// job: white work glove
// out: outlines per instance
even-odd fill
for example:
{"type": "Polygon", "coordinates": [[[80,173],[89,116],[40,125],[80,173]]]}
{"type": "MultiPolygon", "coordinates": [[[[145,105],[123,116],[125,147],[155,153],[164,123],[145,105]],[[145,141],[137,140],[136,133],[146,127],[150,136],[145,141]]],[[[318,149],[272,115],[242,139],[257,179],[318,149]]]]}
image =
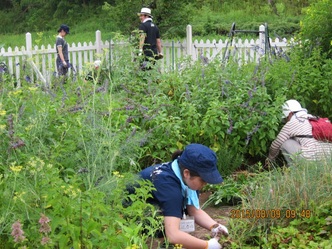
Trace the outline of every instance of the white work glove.
{"type": "Polygon", "coordinates": [[[207,243],[207,247],[204,249],[220,249],[222,248],[217,239],[215,238],[210,239],[207,243]]]}
{"type": "Polygon", "coordinates": [[[143,51],[144,50],[140,49],[139,50],[138,56],[142,56],[142,53],[143,51]]]}
{"type": "Polygon", "coordinates": [[[158,59],[162,59],[164,57],[162,53],[158,53],[158,59]]]}
{"type": "Polygon", "coordinates": [[[68,67],[67,63],[65,62],[67,61],[63,61],[62,64],[64,67],[68,67]]]}
{"type": "Polygon", "coordinates": [[[220,224],[218,224],[214,225],[211,229],[212,237],[220,237],[221,235],[228,236],[229,234],[228,230],[225,226],[220,224]]]}

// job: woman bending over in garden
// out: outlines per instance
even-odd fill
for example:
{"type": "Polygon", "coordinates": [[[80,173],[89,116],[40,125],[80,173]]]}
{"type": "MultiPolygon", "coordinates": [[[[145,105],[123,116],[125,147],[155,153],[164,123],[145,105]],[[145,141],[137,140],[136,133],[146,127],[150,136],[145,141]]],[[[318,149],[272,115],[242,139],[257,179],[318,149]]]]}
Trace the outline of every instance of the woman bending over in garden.
{"type": "Polygon", "coordinates": [[[198,190],[201,190],[207,183],[214,184],[221,183],[223,180],[217,168],[217,158],[215,153],[209,148],[200,144],[190,144],[182,151],[177,151],[173,154],[171,162],[151,166],[141,171],[139,174],[141,178],[152,182],[155,189],[152,193],[153,198],[152,203],[158,205],[164,217],[164,229],[167,240],[172,244],[179,244],[188,249],[217,249],[222,248],[217,239],[222,235],[228,236],[228,229],[214,220],[204,211],[200,208],[198,190]],[[195,237],[186,232],[184,228],[189,227],[195,228],[194,223],[211,231],[213,238],[207,241],[195,237]]]}
{"type": "Polygon", "coordinates": [[[313,137],[312,126],[309,121],[309,119],[314,117],[305,110],[297,100],[291,99],[285,102],[282,107],[283,111],[283,117],[286,122],[274,141],[271,144],[268,157],[266,161],[265,167],[268,167],[272,161],[276,158],[280,151],[281,151],[289,167],[291,165],[294,159],[321,160],[331,156],[332,150],[332,143],[317,140],[313,137]]]}

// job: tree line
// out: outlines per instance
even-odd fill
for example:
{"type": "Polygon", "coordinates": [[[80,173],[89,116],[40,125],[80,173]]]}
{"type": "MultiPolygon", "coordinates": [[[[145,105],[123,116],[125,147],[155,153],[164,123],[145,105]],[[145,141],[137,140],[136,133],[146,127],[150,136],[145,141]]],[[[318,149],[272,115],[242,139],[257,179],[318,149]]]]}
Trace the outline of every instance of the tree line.
{"type": "MultiPolygon", "coordinates": [[[[124,1],[122,0],[59,0],[2,0],[0,3],[0,17],[2,21],[2,26],[0,33],[13,33],[36,32],[54,30],[60,23],[67,23],[75,27],[76,30],[84,31],[86,29],[105,29],[114,32],[118,32],[127,34],[137,27],[138,20],[136,14],[142,7],[150,7],[153,13],[154,19],[163,34],[169,37],[185,36],[185,26],[191,23],[195,23],[199,24],[198,32],[203,35],[207,33],[226,34],[230,25],[225,23],[225,16],[230,14],[233,10],[235,16],[237,10],[244,10],[239,19],[248,25],[254,25],[261,20],[255,20],[255,12],[262,13],[266,16],[272,15],[276,17],[284,15],[289,16],[296,16],[301,14],[303,8],[308,6],[312,0],[299,0],[295,1],[289,0],[153,0],[149,1],[139,0],[124,1]]],[[[286,21],[293,23],[290,19],[286,21]]]]}

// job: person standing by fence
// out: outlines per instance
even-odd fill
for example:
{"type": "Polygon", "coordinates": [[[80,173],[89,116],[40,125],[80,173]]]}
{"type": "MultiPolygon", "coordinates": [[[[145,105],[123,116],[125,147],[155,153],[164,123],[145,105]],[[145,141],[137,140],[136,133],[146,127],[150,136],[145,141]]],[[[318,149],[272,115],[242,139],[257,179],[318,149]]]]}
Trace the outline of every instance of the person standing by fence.
{"type": "Polygon", "coordinates": [[[144,56],[141,66],[142,70],[151,69],[151,67],[147,64],[151,63],[154,64],[156,59],[160,59],[163,58],[161,41],[160,34],[159,30],[156,24],[153,23],[151,12],[151,9],[147,8],[142,8],[138,15],[140,19],[141,23],[139,26],[140,35],[139,46],[139,54],[144,56]]]}
{"type": "Polygon", "coordinates": [[[62,24],[58,30],[58,35],[56,38],[56,49],[57,55],[56,64],[59,77],[60,76],[64,76],[67,74],[69,65],[68,46],[68,45],[64,38],[68,33],[69,35],[69,28],[66,24],[62,24]]]}

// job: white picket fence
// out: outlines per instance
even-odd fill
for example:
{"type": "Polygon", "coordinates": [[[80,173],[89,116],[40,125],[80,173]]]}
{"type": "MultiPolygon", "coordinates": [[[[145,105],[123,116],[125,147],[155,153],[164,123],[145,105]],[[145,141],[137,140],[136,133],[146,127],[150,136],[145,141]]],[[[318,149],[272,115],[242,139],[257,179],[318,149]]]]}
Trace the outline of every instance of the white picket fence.
{"type": "MultiPolygon", "coordinates": [[[[192,40],[192,28],[189,24],[186,31],[188,36],[182,41],[162,41],[163,49],[164,59],[157,61],[163,71],[177,70],[181,68],[184,60],[194,61],[201,60],[205,63],[214,59],[224,60],[228,57],[238,60],[238,63],[257,62],[265,55],[265,42],[264,25],[259,26],[259,38],[256,40],[245,40],[237,39],[221,41],[223,40],[202,41],[192,40]]],[[[48,85],[50,82],[56,70],[56,52],[55,45],[39,46],[32,46],[32,38],[30,33],[26,33],[26,46],[11,48],[1,48],[0,53],[0,59],[6,63],[9,73],[15,77],[19,86],[22,79],[28,75],[33,82],[36,79],[48,85]],[[33,71],[27,72],[28,68],[33,71]]],[[[113,64],[112,51],[123,46],[132,46],[127,42],[102,41],[100,31],[96,31],[96,42],[90,42],[76,43],[69,44],[69,58],[71,63],[79,75],[85,72],[85,69],[90,67],[96,59],[103,57],[106,62],[113,64]]],[[[287,49],[288,43],[286,39],[275,39],[274,41],[270,39],[270,44],[272,48],[284,50],[287,49]]]]}

